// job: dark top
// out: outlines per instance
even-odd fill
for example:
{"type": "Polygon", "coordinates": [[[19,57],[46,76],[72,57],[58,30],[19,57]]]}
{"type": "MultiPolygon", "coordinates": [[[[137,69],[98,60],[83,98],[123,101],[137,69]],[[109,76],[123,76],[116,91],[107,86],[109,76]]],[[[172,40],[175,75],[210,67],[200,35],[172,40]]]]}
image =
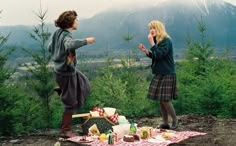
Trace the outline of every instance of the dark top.
{"type": "Polygon", "coordinates": [[[173,50],[172,43],[170,39],[171,38],[164,38],[158,45],[157,43],[150,49],[151,51],[147,56],[151,58],[152,60],[152,66],[151,64],[152,72],[153,74],[162,75],[176,74],[175,73],[175,65],[173,57],[173,50]]]}

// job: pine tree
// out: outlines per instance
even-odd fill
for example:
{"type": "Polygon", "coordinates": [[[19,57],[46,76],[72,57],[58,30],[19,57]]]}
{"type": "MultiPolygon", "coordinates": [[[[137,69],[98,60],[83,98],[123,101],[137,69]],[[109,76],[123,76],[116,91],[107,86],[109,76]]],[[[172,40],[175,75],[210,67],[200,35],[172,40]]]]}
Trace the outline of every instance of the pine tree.
{"type": "Polygon", "coordinates": [[[52,114],[50,106],[50,97],[52,96],[53,92],[53,88],[55,84],[52,79],[54,78],[53,75],[52,69],[49,67],[50,57],[47,50],[47,41],[48,41],[51,34],[45,27],[45,22],[47,11],[43,11],[41,5],[39,10],[38,13],[35,13],[40,22],[39,25],[34,27],[33,32],[34,33],[30,33],[31,38],[38,42],[39,43],[40,51],[38,52],[34,52],[24,48],[22,49],[25,51],[33,58],[34,64],[33,62],[31,66],[27,65],[26,66],[31,74],[32,81],[31,79],[30,84],[31,87],[37,94],[42,101],[42,107],[45,111],[43,116],[45,119],[47,129],[48,128],[50,128],[52,124],[52,118],[51,114],[52,114]]]}
{"type": "Polygon", "coordinates": [[[179,82],[180,97],[177,101],[176,108],[178,113],[182,112],[182,114],[191,113],[197,113],[225,117],[235,116],[235,90],[233,90],[235,87],[235,62],[231,60],[226,55],[225,57],[215,56],[214,49],[209,41],[208,42],[205,36],[206,28],[201,18],[199,22],[199,26],[198,28],[200,32],[200,41],[193,40],[189,39],[188,44],[188,49],[186,61],[180,62],[178,65],[178,70],[177,74],[179,82]]]}
{"type": "MultiPolygon", "coordinates": [[[[132,60],[132,50],[130,47],[128,51],[128,59],[126,64],[126,61],[122,61],[122,63],[124,66],[125,67],[129,67],[127,68],[131,67],[132,63],[131,58],[132,60]]],[[[129,29],[127,35],[124,35],[123,38],[128,44],[129,48],[130,46],[130,42],[134,39],[134,37],[131,33],[130,35],[129,29]]]]}
{"type": "Polygon", "coordinates": [[[214,48],[211,47],[211,45],[210,41],[206,42],[205,34],[206,30],[206,27],[201,18],[198,22],[199,24],[198,29],[200,33],[200,38],[201,38],[200,42],[195,41],[191,40],[189,40],[187,41],[188,49],[188,54],[187,58],[189,61],[196,62],[195,65],[196,75],[203,75],[206,73],[208,65],[210,58],[214,53],[214,48]]]}
{"type": "MultiPolygon", "coordinates": [[[[14,114],[12,111],[13,107],[14,108],[16,100],[16,98],[12,92],[13,92],[13,88],[6,82],[11,76],[14,72],[14,71],[6,67],[6,62],[7,62],[9,57],[14,50],[15,49],[6,50],[4,47],[4,46],[8,39],[10,35],[4,36],[0,34],[0,106],[0,124],[1,122],[0,131],[0,135],[12,135],[10,134],[14,133],[14,114]]],[[[0,11],[0,15],[1,13],[3,11],[0,11]]]]}

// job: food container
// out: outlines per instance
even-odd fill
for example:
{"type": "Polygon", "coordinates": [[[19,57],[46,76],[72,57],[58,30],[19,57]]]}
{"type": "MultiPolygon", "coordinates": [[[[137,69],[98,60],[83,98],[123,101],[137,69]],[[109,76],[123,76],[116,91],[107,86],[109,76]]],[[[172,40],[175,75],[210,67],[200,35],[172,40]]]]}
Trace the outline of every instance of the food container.
{"type": "Polygon", "coordinates": [[[147,139],[153,136],[154,134],[155,136],[155,132],[153,128],[151,127],[142,127],[140,131],[140,135],[142,139],[147,139]]]}
{"type": "Polygon", "coordinates": [[[112,126],[113,130],[113,132],[117,134],[117,139],[119,139],[123,138],[124,135],[129,134],[130,124],[121,124],[123,125],[118,125],[112,126]]]}
{"type": "Polygon", "coordinates": [[[103,108],[107,116],[111,116],[115,114],[116,108],[104,107],[106,108],[103,108]]]}
{"type": "Polygon", "coordinates": [[[91,116],[94,117],[99,117],[99,112],[97,111],[90,111],[91,116]]]}

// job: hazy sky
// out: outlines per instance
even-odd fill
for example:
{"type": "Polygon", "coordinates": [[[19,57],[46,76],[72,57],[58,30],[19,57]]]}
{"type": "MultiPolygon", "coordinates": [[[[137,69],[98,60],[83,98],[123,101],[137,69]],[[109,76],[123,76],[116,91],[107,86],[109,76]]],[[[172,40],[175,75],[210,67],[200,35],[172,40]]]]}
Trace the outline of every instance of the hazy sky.
{"type": "MultiPolygon", "coordinates": [[[[41,0],[43,10],[48,10],[46,22],[51,24],[63,11],[68,10],[76,10],[79,15],[79,17],[84,18],[88,18],[100,12],[110,9],[123,8],[128,9],[150,5],[156,5],[166,0],[41,0]]],[[[37,12],[40,7],[40,0],[0,0],[0,10],[4,10],[0,15],[0,25],[33,25],[38,24],[36,17],[33,12],[37,12]]],[[[224,0],[232,3],[232,4],[236,5],[236,0],[224,0]]],[[[205,0],[198,0],[203,1],[205,0]]]]}
{"type": "MultiPolygon", "coordinates": [[[[149,0],[148,4],[146,1],[148,0],[41,0],[41,2],[43,10],[48,10],[48,13],[46,21],[52,23],[63,11],[68,10],[76,10],[79,16],[79,17],[86,18],[90,17],[97,13],[113,8],[125,8],[129,9],[129,7],[135,6],[135,7],[139,5],[140,6],[147,5],[151,3],[157,3],[158,1],[158,0],[149,0]]],[[[37,24],[38,21],[37,21],[35,16],[33,12],[35,11],[37,12],[40,7],[40,0],[0,0],[0,10],[4,10],[0,16],[0,25],[14,25],[21,24],[32,25],[37,24]]],[[[163,0],[159,0],[160,1],[164,1],[163,0]]]]}

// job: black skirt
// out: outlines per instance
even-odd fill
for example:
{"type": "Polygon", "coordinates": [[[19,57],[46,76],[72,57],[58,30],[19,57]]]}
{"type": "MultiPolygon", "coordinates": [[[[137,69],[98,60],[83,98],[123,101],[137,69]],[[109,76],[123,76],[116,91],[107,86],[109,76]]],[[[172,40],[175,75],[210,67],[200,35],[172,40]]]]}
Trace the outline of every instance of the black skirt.
{"type": "Polygon", "coordinates": [[[153,99],[151,100],[165,101],[169,101],[173,99],[177,99],[177,94],[176,79],[176,75],[174,74],[170,74],[172,75],[155,75],[152,80],[149,87],[148,98],[153,99]]]}

